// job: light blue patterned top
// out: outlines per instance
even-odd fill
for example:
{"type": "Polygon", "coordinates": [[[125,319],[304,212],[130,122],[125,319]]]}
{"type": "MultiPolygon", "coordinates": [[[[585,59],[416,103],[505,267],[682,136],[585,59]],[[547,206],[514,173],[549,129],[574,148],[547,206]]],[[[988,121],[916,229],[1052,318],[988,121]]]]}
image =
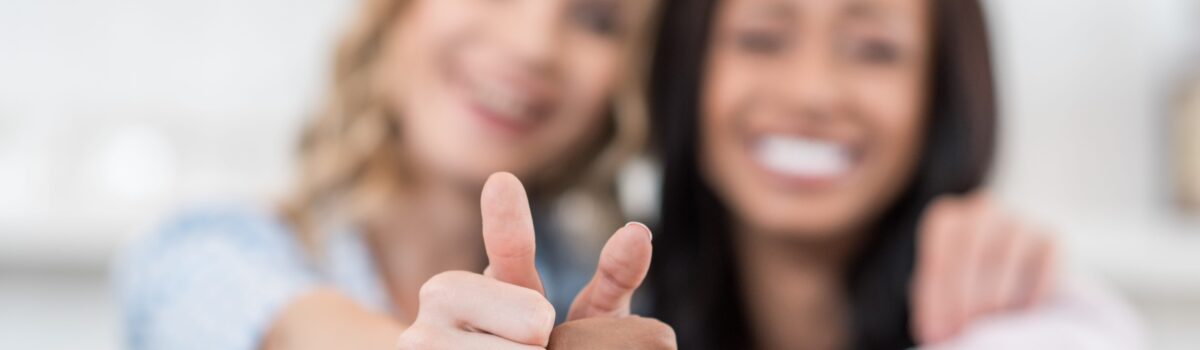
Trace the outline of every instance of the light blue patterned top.
{"type": "MultiPolygon", "coordinates": [[[[213,349],[256,350],[275,316],[294,298],[317,287],[333,287],[369,309],[389,313],[393,312],[362,236],[350,228],[332,231],[323,263],[319,265],[313,263],[288,227],[268,211],[233,207],[188,210],[162,225],[152,235],[130,247],[117,263],[116,283],[123,313],[128,348],[136,350],[169,349],[213,349]]],[[[553,239],[555,235],[545,233],[547,225],[538,225],[538,265],[549,299],[563,317],[572,299],[591,276],[595,264],[578,261],[579,254],[569,254],[570,248],[553,239]]]]}

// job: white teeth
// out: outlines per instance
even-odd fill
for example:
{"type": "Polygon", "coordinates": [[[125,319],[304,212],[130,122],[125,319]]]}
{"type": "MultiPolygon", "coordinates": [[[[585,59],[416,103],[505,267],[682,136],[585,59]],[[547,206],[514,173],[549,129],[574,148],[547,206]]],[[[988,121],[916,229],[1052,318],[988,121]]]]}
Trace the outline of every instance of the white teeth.
{"type": "Polygon", "coordinates": [[[809,138],[790,136],[768,136],[759,140],[755,146],[754,154],[758,161],[768,170],[791,176],[826,177],[841,175],[848,171],[852,163],[849,150],[838,144],[809,138]]]}

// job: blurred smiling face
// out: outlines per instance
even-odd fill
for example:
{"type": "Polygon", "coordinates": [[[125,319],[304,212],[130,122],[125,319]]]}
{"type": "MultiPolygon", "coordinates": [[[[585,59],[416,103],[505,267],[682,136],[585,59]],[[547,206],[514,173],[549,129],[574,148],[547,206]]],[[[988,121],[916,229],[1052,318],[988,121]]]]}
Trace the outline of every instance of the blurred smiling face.
{"type": "Polygon", "coordinates": [[[818,238],[865,229],[898,195],[914,173],[923,136],[929,47],[929,0],[728,0],[719,6],[710,41],[700,127],[702,173],[716,193],[723,199],[743,227],[762,232],[818,238]]]}
{"type": "Polygon", "coordinates": [[[389,34],[384,76],[390,107],[400,119],[403,147],[416,166],[435,176],[481,184],[488,174],[504,169],[525,177],[540,169],[558,164],[599,142],[610,120],[606,113],[623,70],[633,33],[646,19],[649,0],[416,0],[407,7],[389,34]]]}

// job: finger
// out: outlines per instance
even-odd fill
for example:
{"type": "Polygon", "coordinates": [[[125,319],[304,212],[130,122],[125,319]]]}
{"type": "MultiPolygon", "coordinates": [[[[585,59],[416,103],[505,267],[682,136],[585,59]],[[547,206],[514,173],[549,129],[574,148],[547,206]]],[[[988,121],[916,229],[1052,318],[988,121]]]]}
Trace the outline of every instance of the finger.
{"type": "Polygon", "coordinates": [[[952,299],[956,306],[950,321],[950,335],[956,334],[960,330],[975,316],[986,302],[986,292],[982,291],[994,276],[988,274],[988,249],[993,237],[997,235],[994,231],[1002,225],[1002,218],[981,195],[971,199],[965,226],[966,230],[958,235],[962,254],[958,264],[954,264],[953,283],[950,288],[956,295],[952,299]]]}
{"type": "Polygon", "coordinates": [[[481,197],[482,226],[486,253],[489,260],[488,275],[504,282],[531,289],[544,294],[544,290],[535,265],[536,248],[533,221],[525,191],[520,181],[511,173],[497,173],[488,178],[483,189],[481,197]]]}
{"type": "Polygon", "coordinates": [[[1057,272],[1058,250],[1052,236],[1044,231],[1035,231],[1032,241],[1031,257],[1027,259],[1022,274],[1026,276],[1025,283],[1029,285],[1025,289],[1025,297],[1017,304],[1021,307],[1030,307],[1046,300],[1052,295],[1058,280],[1057,272]]]}
{"type": "Polygon", "coordinates": [[[431,322],[449,328],[486,332],[519,343],[545,347],[554,324],[555,314],[553,307],[540,293],[480,275],[461,271],[453,271],[437,275],[424,284],[420,291],[420,306],[417,323],[431,322]]]}
{"type": "Polygon", "coordinates": [[[988,253],[989,264],[987,272],[990,276],[980,292],[985,294],[982,298],[987,301],[981,307],[981,313],[989,313],[1005,311],[1014,308],[1024,295],[1023,286],[1025,282],[1022,270],[1031,256],[1031,239],[1030,234],[1024,226],[1010,223],[999,231],[995,235],[988,253]]]}
{"type": "Polygon", "coordinates": [[[1007,277],[1003,272],[1004,266],[1007,262],[1011,242],[1017,239],[1018,234],[1014,219],[992,207],[988,206],[976,223],[971,253],[975,255],[970,257],[965,277],[969,282],[963,286],[968,310],[961,317],[960,322],[964,325],[978,317],[1000,309],[1010,295],[1003,293],[1000,286],[1007,277]]]}
{"type": "Polygon", "coordinates": [[[580,293],[574,302],[568,315],[568,320],[574,320],[595,317],[621,317],[630,315],[630,302],[635,291],[642,284],[650,266],[652,254],[652,233],[645,225],[633,222],[618,230],[608,241],[602,251],[595,275],[589,283],[580,293]]]}
{"type": "Polygon", "coordinates": [[[950,305],[945,302],[950,296],[948,285],[950,268],[955,260],[954,238],[962,231],[962,215],[963,199],[951,197],[937,199],[926,211],[920,224],[920,234],[913,290],[913,314],[915,334],[922,344],[929,344],[939,342],[947,331],[949,315],[953,312],[950,305]]]}

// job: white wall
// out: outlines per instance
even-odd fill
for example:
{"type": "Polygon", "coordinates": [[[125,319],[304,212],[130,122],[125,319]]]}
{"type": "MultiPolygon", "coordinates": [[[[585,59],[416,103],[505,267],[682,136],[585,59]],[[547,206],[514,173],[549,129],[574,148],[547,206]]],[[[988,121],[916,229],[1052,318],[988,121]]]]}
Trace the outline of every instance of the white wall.
{"type": "Polygon", "coordinates": [[[1061,229],[1082,264],[1100,268],[1134,288],[1144,283],[1167,283],[1162,287],[1187,285],[1191,293],[1200,293],[1200,260],[1192,257],[1200,247],[1200,227],[1194,216],[1183,215],[1173,203],[1169,152],[1170,100],[1188,63],[1200,70],[1200,60],[1186,60],[1199,38],[1194,34],[1200,30],[1200,8],[1195,1],[1173,0],[1134,1],[1114,0],[1061,0],[1057,1],[1007,0],[989,2],[996,32],[998,61],[1005,109],[1003,146],[995,184],[999,192],[1017,207],[1045,219],[1061,229]]]}
{"type": "Polygon", "coordinates": [[[0,0],[0,349],[120,349],[116,306],[107,287],[105,269],[111,254],[127,236],[182,201],[265,198],[286,183],[292,145],[298,126],[319,97],[333,38],[354,1],[338,0],[0,0]]]}
{"type": "Polygon", "coordinates": [[[1190,34],[1200,30],[1200,12],[1195,3],[1183,0],[1130,1],[1126,0],[1062,0],[1056,1],[1010,0],[989,2],[997,38],[997,51],[1005,112],[1005,143],[997,185],[1032,208],[1070,215],[1158,216],[1170,205],[1165,186],[1169,177],[1164,158],[1169,111],[1165,110],[1171,75],[1180,73],[1187,48],[1192,47],[1190,34]]]}
{"type": "Polygon", "coordinates": [[[1200,345],[1200,340],[1200,262],[1200,219],[1181,213],[1172,203],[1169,138],[1171,99],[1188,65],[1200,70],[1200,56],[1193,56],[1200,33],[1200,3],[1186,0],[1056,0],[993,0],[988,3],[996,31],[997,55],[1005,113],[1000,165],[994,182],[998,192],[1016,208],[1043,219],[1061,231],[1071,265],[1115,286],[1138,307],[1150,329],[1151,344],[1154,349],[1191,349],[1200,345]]]}
{"type": "Polygon", "coordinates": [[[316,105],[333,36],[352,2],[331,0],[217,0],[195,1],[163,0],[7,0],[0,3],[0,195],[0,263],[91,264],[103,260],[118,238],[180,201],[214,198],[262,197],[279,189],[287,178],[292,142],[304,115],[316,105]]]}

